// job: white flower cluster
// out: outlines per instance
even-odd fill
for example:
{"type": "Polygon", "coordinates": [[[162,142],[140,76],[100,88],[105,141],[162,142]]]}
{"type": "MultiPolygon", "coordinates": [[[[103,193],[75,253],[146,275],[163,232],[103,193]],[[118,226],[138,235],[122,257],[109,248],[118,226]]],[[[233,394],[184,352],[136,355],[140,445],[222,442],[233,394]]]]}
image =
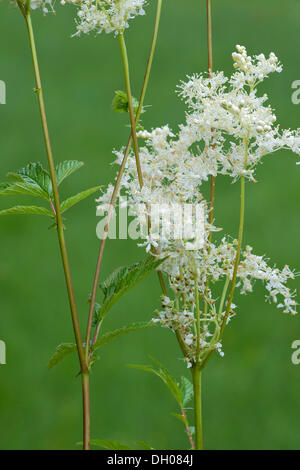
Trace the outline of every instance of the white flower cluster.
{"type": "Polygon", "coordinates": [[[216,73],[209,77],[201,75],[194,75],[180,85],[179,92],[187,104],[190,111],[187,115],[187,124],[181,128],[181,134],[179,138],[183,141],[183,132],[187,146],[187,150],[194,144],[201,143],[204,149],[199,156],[196,151],[195,158],[205,157],[206,171],[214,176],[218,173],[226,174],[236,179],[242,175],[254,181],[255,166],[267,155],[281,149],[289,149],[300,155],[300,128],[295,131],[285,130],[281,131],[276,122],[276,117],[271,107],[266,105],[267,95],[257,96],[257,85],[272,72],[280,72],[282,68],[277,58],[272,52],[267,60],[263,54],[253,57],[247,56],[246,48],[237,45],[238,52],[233,53],[234,66],[237,71],[228,79],[222,72],[216,73]]]}
{"type": "Polygon", "coordinates": [[[296,314],[296,302],[294,299],[296,293],[291,291],[285,284],[290,279],[294,279],[296,274],[286,265],[281,272],[277,267],[272,268],[268,266],[266,261],[263,257],[252,254],[252,248],[248,245],[245,251],[243,260],[240,263],[238,271],[238,276],[241,280],[242,289],[240,293],[244,294],[248,292],[252,292],[252,280],[257,279],[264,282],[269,293],[267,297],[277,304],[278,308],[283,308],[284,313],[296,314]],[[278,296],[282,297],[282,302],[278,304],[278,296]]]}
{"type": "MultiPolygon", "coordinates": [[[[33,10],[40,8],[42,8],[43,13],[46,14],[54,11],[53,8],[53,4],[52,0],[30,0],[30,8],[33,10]]],[[[26,3],[26,0],[22,0],[22,2],[25,6],[26,3]]]]}
{"type": "Polygon", "coordinates": [[[144,7],[146,3],[146,0],[61,0],[61,4],[64,5],[68,3],[75,5],[78,9],[76,22],[77,26],[77,31],[75,35],[79,35],[83,33],[87,34],[91,32],[95,32],[99,34],[103,31],[107,33],[113,32],[116,34],[122,33],[129,26],[128,21],[138,15],[145,15],[144,7]]]}
{"type": "MultiPolygon", "coordinates": [[[[186,123],[180,126],[176,137],[167,125],[149,132],[145,130],[138,133],[138,137],[145,140],[146,145],[140,147],[140,158],[144,183],[140,190],[134,153],[129,154],[121,183],[120,194],[126,196],[132,215],[139,215],[137,208],[144,204],[150,221],[151,231],[142,245],[159,257],[168,257],[159,268],[167,275],[174,296],[173,300],[164,296],[162,300],[162,309],[157,312],[153,321],[180,333],[188,352],[187,359],[189,365],[193,363],[200,346],[200,360],[204,359],[210,351],[217,350],[223,356],[220,333],[225,319],[226,308],[228,312],[227,323],[235,313],[236,305],[227,305],[226,297],[233,275],[238,242],[225,237],[218,243],[210,242],[210,232],[219,230],[208,222],[208,211],[202,193],[202,184],[211,175],[225,174],[234,179],[245,176],[253,180],[254,166],[267,154],[282,148],[288,148],[300,155],[300,131],[280,131],[278,126],[274,127],[276,119],[271,108],[265,105],[266,97],[257,97],[256,85],[271,72],[282,69],[273,53],[267,60],[263,55],[252,58],[247,56],[245,48],[237,45],[237,52],[233,56],[236,71],[229,81],[222,72],[209,77],[195,76],[180,86],[180,93],[188,104],[190,111],[186,117],[186,123]],[[175,232],[182,217],[181,209],[184,204],[201,205],[205,208],[204,225],[204,241],[201,247],[191,250],[188,246],[189,238],[173,239],[169,234],[175,232]],[[150,209],[153,205],[173,207],[175,213],[167,220],[170,231],[159,231],[159,237],[154,236],[150,209]],[[200,308],[200,338],[195,321],[200,308]],[[215,286],[221,282],[222,294],[215,286]]],[[[261,280],[265,284],[269,298],[287,313],[296,314],[295,294],[286,285],[287,281],[294,278],[294,274],[287,266],[281,271],[276,268],[269,267],[264,257],[252,254],[251,247],[246,247],[239,264],[237,274],[237,285],[243,294],[252,291],[254,280],[261,280]]],[[[113,188],[110,184],[106,192],[98,199],[99,203],[109,203],[113,188]]],[[[195,229],[193,217],[191,213],[183,222],[195,229]]],[[[117,158],[115,163],[120,165],[123,158],[123,150],[114,152],[117,158]]],[[[160,217],[166,223],[166,217],[163,210],[160,217]]]]}
{"type": "MultiPolygon", "coordinates": [[[[168,275],[171,287],[177,301],[172,301],[167,297],[162,298],[162,310],[156,312],[156,316],[152,321],[173,330],[179,330],[188,348],[190,361],[194,360],[196,348],[195,320],[196,316],[195,279],[197,279],[197,291],[201,298],[207,302],[208,308],[207,312],[201,312],[201,334],[200,339],[201,357],[205,356],[208,350],[216,349],[223,355],[218,335],[223,322],[227,304],[221,300],[218,312],[216,308],[219,298],[213,298],[213,289],[207,289],[208,278],[213,286],[220,280],[227,287],[233,276],[233,267],[236,256],[236,240],[230,242],[223,238],[219,245],[207,242],[204,249],[191,253],[187,257],[183,252],[171,257],[163,263],[162,269],[168,275]]],[[[268,293],[266,297],[276,303],[278,308],[282,308],[284,313],[297,314],[296,307],[295,294],[285,285],[289,279],[294,279],[295,275],[287,265],[282,271],[275,267],[269,267],[263,256],[252,255],[252,248],[247,246],[244,252],[238,268],[236,287],[240,287],[241,293],[245,294],[252,291],[255,280],[260,280],[265,283],[268,293]]],[[[231,303],[228,322],[235,314],[236,305],[231,303]]]]}

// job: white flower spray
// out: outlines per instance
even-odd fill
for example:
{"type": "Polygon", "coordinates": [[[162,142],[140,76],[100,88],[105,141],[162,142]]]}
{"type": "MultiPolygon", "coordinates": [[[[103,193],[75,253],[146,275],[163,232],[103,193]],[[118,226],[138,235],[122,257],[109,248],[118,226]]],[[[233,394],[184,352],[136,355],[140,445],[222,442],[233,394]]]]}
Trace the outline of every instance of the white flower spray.
{"type": "Polygon", "coordinates": [[[53,4],[53,0],[14,0],[14,3],[18,3],[20,7],[26,8],[28,3],[28,6],[29,4],[31,10],[35,10],[41,8],[44,14],[46,14],[50,12],[54,12],[53,4]]]}
{"type": "MultiPolygon", "coordinates": [[[[257,95],[257,85],[273,72],[280,72],[282,68],[276,56],[272,52],[267,59],[263,54],[253,57],[248,56],[245,47],[237,46],[233,56],[235,72],[229,79],[222,72],[213,73],[209,76],[195,75],[179,85],[179,93],[188,105],[185,124],[179,126],[179,132],[175,136],[167,125],[150,131],[140,131],[137,136],[147,144],[139,149],[144,184],[141,189],[138,181],[135,159],[133,153],[129,155],[121,183],[120,194],[127,196],[129,206],[133,211],[142,204],[148,209],[150,221],[152,204],[167,205],[178,208],[170,222],[171,227],[169,233],[176,231],[182,204],[198,204],[205,203],[201,192],[203,183],[211,176],[226,175],[235,181],[239,179],[255,181],[255,168],[268,155],[282,149],[289,149],[300,155],[300,131],[281,130],[271,107],[266,104],[268,97],[257,95]]],[[[184,341],[185,357],[188,367],[196,363],[203,364],[214,349],[223,355],[221,342],[224,328],[235,314],[236,307],[232,302],[234,288],[239,288],[242,294],[252,292],[254,280],[262,280],[267,290],[267,297],[286,313],[296,314],[295,293],[286,286],[287,281],[296,275],[286,266],[281,270],[276,267],[270,267],[263,256],[253,255],[251,246],[241,250],[242,236],[237,240],[232,240],[226,235],[219,243],[210,241],[210,232],[218,229],[208,223],[208,211],[206,211],[204,246],[192,251],[187,247],[188,239],[175,240],[161,232],[158,238],[149,233],[144,244],[147,251],[153,246],[156,257],[167,258],[160,268],[169,281],[172,294],[162,296],[162,309],[157,311],[153,321],[180,334],[184,341]],[[223,291],[220,298],[215,295],[216,283],[223,283],[223,291]],[[226,295],[231,284],[232,294],[226,295]]],[[[102,203],[109,203],[112,187],[108,186],[107,192],[98,199],[102,203]]],[[[117,157],[116,163],[121,164],[124,149],[115,153],[117,157]]]]}
{"type": "Polygon", "coordinates": [[[78,7],[76,22],[77,28],[75,35],[86,34],[93,32],[97,34],[104,32],[109,33],[113,32],[117,35],[124,32],[129,26],[128,22],[136,16],[145,14],[144,7],[147,1],[143,0],[61,0],[62,5],[69,3],[78,7]]]}

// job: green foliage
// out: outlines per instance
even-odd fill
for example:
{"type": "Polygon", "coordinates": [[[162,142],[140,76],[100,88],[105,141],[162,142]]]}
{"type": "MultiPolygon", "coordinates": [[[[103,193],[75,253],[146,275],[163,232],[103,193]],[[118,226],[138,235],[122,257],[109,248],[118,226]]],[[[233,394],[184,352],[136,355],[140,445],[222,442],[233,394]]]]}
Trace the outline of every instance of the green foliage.
{"type": "Polygon", "coordinates": [[[48,370],[52,369],[55,365],[62,361],[66,356],[72,353],[77,350],[77,348],[76,344],[72,343],[63,343],[59,345],[58,345],[55,352],[50,359],[48,365],[48,370]]]}
{"type": "MultiPolygon", "coordinates": [[[[0,215],[21,214],[36,214],[45,215],[51,217],[55,220],[55,215],[52,209],[53,205],[54,197],[51,179],[49,173],[42,166],[39,162],[37,163],[31,163],[14,173],[12,171],[6,175],[12,181],[0,183],[0,197],[15,195],[26,195],[34,197],[38,197],[49,202],[51,210],[38,206],[26,206],[20,205],[4,210],[0,211],[0,215]]],[[[83,162],[72,160],[62,162],[57,165],[55,169],[58,185],[74,172],[83,166],[83,162]]],[[[61,204],[61,212],[65,212],[70,208],[95,192],[100,189],[100,185],[81,192],[64,200],[61,204]]],[[[52,224],[51,228],[56,226],[56,224],[52,224]]]]}
{"type": "Polygon", "coordinates": [[[38,197],[43,199],[48,200],[49,198],[48,194],[41,188],[37,186],[32,185],[32,186],[28,183],[18,182],[14,182],[16,183],[11,183],[6,185],[6,187],[1,190],[0,191],[0,197],[23,194],[24,195],[28,195],[34,197],[38,197]]]}
{"type": "Polygon", "coordinates": [[[101,188],[101,186],[97,186],[81,192],[65,200],[61,203],[61,212],[63,213],[67,211],[70,208],[79,202],[97,191],[101,188]]]}
{"type": "Polygon", "coordinates": [[[137,283],[141,281],[159,266],[164,260],[155,260],[152,256],[148,256],[147,258],[140,262],[125,267],[121,267],[114,271],[100,286],[104,294],[104,298],[101,306],[98,312],[98,322],[100,322],[121,296],[132,289],[137,283]]]}
{"type": "Polygon", "coordinates": [[[180,387],[183,400],[182,402],[183,406],[183,408],[188,404],[193,397],[193,385],[186,377],[182,376],[181,379],[181,387],[180,387]]]}
{"type": "Polygon", "coordinates": [[[176,381],[167,370],[167,369],[160,364],[157,360],[151,357],[152,361],[155,363],[156,367],[149,365],[129,365],[128,367],[134,368],[148,372],[152,373],[157,376],[163,381],[170,391],[175,399],[180,409],[180,413],[172,413],[173,416],[184,424],[187,429],[189,426],[188,420],[184,412],[184,409],[189,402],[193,396],[193,386],[191,382],[185,377],[181,377],[181,386],[176,381]]]}
{"type": "Polygon", "coordinates": [[[145,366],[141,365],[130,364],[129,367],[146,371],[156,375],[164,382],[170,391],[180,407],[183,408],[189,403],[193,396],[193,384],[185,377],[181,377],[181,382],[180,386],[164,366],[157,361],[157,360],[150,356],[153,362],[156,364],[157,368],[150,365],[145,366]]]}
{"type": "Polygon", "coordinates": [[[57,181],[57,184],[60,185],[63,180],[79,169],[84,165],[84,163],[79,161],[73,160],[69,161],[65,161],[58,164],[55,169],[57,181]]]}
{"type": "MultiPolygon", "coordinates": [[[[126,334],[153,326],[150,322],[142,322],[140,323],[135,323],[131,325],[118,329],[105,333],[96,341],[92,348],[93,353],[94,352],[99,349],[106,344],[117,338],[126,334]]],[[[48,365],[49,370],[64,359],[68,355],[76,351],[77,349],[76,344],[72,343],[62,343],[57,347],[55,352],[50,359],[48,365]]],[[[99,359],[94,356],[90,364],[90,368],[99,359]]]]}
{"type": "MultiPolygon", "coordinates": [[[[113,110],[121,113],[125,113],[129,112],[129,106],[127,94],[123,91],[119,90],[115,92],[115,95],[112,102],[112,108],[113,110]]],[[[139,101],[134,97],[132,97],[132,103],[134,111],[134,113],[136,113],[139,105],[139,101]]],[[[144,112],[143,109],[142,112],[144,112]]]]}
{"type": "Polygon", "coordinates": [[[170,391],[181,409],[183,406],[183,396],[180,388],[176,381],[167,370],[167,369],[162,366],[157,360],[151,357],[152,361],[156,364],[157,368],[156,368],[151,365],[129,365],[130,368],[134,368],[152,373],[157,376],[163,381],[170,391]]]}
{"type": "Polygon", "coordinates": [[[37,206],[14,206],[14,207],[0,211],[0,215],[4,215],[23,214],[31,214],[51,216],[54,215],[49,210],[43,207],[37,206]]]}
{"type": "Polygon", "coordinates": [[[95,343],[92,348],[93,351],[95,351],[114,339],[134,331],[137,331],[143,329],[148,328],[153,326],[154,325],[148,322],[142,322],[140,323],[135,323],[131,325],[108,332],[102,335],[95,343]]]}
{"type": "Polygon", "coordinates": [[[91,441],[91,445],[104,448],[110,450],[132,450],[134,449],[126,445],[120,443],[120,442],[116,440],[110,441],[112,440],[106,440],[94,439],[92,440],[91,441]]]}
{"type": "Polygon", "coordinates": [[[14,180],[21,181],[29,188],[34,188],[40,191],[43,195],[44,199],[48,199],[52,192],[52,185],[51,180],[49,174],[42,166],[39,162],[37,163],[29,163],[23,168],[19,170],[15,173],[9,173],[8,176],[9,178],[14,180]]]}

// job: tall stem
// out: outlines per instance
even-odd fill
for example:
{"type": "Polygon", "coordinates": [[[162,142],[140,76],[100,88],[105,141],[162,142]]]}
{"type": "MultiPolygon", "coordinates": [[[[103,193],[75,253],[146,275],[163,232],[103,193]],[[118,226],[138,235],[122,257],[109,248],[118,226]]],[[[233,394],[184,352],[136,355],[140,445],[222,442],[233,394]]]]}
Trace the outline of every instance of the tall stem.
{"type": "Polygon", "coordinates": [[[198,281],[198,277],[197,270],[196,268],[194,276],[195,292],[195,296],[196,316],[196,331],[197,335],[196,346],[196,362],[200,361],[199,360],[200,354],[200,317],[199,298],[198,281]]]}
{"type": "MultiPolygon", "coordinates": [[[[74,332],[82,375],[82,380],[84,383],[84,376],[87,372],[87,365],[85,358],[83,345],[80,328],[72,282],[65,240],[58,188],[52,151],[48,127],[44,101],[40,74],[36,47],[29,6],[21,10],[26,22],[29,38],[36,84],[36,91],[38,98],[39,106],[47,156],[51,181],[53,189],[57,228],[60,249],[67,289],[74,332]]],[[[85,426],[84,437],[84,448],[89,448],[89,405],[89,389],[83,382],[83,414],[85,426]]]]}
{"type": "MultiPolygon", "coordinates": [[[[129,110],[131,126],[133,144],[136,162],[139,183],[141,189],[143,186],[143,180],[142,171],[140,163],[139,152],[136,131],[136,125],[133,108],[132,99],[129,68],[126,46],[123,34],[119,34],[119,39],[123,64],[124,74],[127,94],[129,110]]],[[[166,289],[163,277],[160,271],[158,273],[159,281],[163,292],[166,296],[166,289]]],[[[176,336],[183,353],[185,349],[183,341],[180,332],[176,330],[176,336]]]]}
{"type": "Polygon", "coordinates": [[[199,365],[195,364],[192,369],[193,384],[194,396],[194,404],[195,424],[196,436],[195,440],[195,444],[196,450],[203,450],[203,442],[202,419],[202,405],[201,382],[201,371],[199,365]]]}
{"type": "MultiPolygon", "coordinates": [[[[228,296],[225,313],[221,326],[218,338],[219,341],[221,339],[229,316],[234,294],[239,263],[240,262],[241,246],[242,248],[244,226],[245,206],[245,177],[241,175],[240,210],[240,217],[238,237],[238,242],[236,255],[234,265],[233,273],[228,296]]],[[[244,161],[244,168],[247,169],[249,139],[247,138],[244,143],[245,148],[244,161]]],[[[203,369],[213,353],[214,350],[211,350],[205,358],[201,365],[201,370],[203,369]]],[[[223,294],[222,296],[221,305],[224,301],[223,294]]],[[[227,291],[227,280],[225,285],[227,291]]],[[[220,310],[221,313],[221,307],[220,310]]]]}
{"type": "MultiPolygon", "coordinates": [[[[86,357],[88,358],[90,354],[90,344],[91,334],[93,315],[95,304],[98,283],[99,279],[103,256],[105,246],[108,234],[109,226],[113,210],[118,193],[121,181],[132,142],[132,134],[131,132],[129,138],[124,155],[116,180],[112,196],[110,202],[110,206],[108,211],[106,224],[104,228],[104,232],[99,251],[93,285],[88,321],[86,340],[86,357]]],[[[135,122],[139,122],[140,115],[142,110],[150,76],[154,56],[157,40],[161,14],[162,0],[158,0],[153,34],[144,79],[140,96],[139,103],[135,118],[135,122]]],[[[92,341],[93,345],[98,337],[99,329],[97,328],[92,341]]]]}
{"type": "Polygon", "coordinates": [[[234,294],[239,263],[240,261],[241,248],[243,239],[244,222],[245,202],[245,177],[241,175],[241,190],[240,217],[240,221],[238,239],[238,243],[235,261],[232,279],[229,292],[226,309],[222,324],[220,331],[220,339],[222,335],[227,322],[228,316],[229,316],[234,294]]]}
{"type": "Polygon", "coordinates": [[[128,58],[126,45],[123,33],[120,33],[118,37],[120,46],[125,82],[127,96],[131,127],[131,133],[133,142],[133,146],[135,155],[136,163],[137,170],[140,187],[143,187],[143,179],[141,166],[140,161],[138,144],[136,132],[136,123],[133,106],[132,97],[130,75],[128,58]]]}
{"type": "Polygon", "coordinates": [[[84,372],[80,375],[82,375],[82,386],[83,408],[83,426],[84,446],[84,450],[89,450],[90,448],[90,389],[89,376],[89,372],[84,372]]]}
{"type": "Polygon", "coordinates": [[[211,7],[211,0],[207,0],[207,34],[208,54],[208,69],[209,75],[211,75],[213,70],[213,64],[212,45],[212,26],[211,7]]]}

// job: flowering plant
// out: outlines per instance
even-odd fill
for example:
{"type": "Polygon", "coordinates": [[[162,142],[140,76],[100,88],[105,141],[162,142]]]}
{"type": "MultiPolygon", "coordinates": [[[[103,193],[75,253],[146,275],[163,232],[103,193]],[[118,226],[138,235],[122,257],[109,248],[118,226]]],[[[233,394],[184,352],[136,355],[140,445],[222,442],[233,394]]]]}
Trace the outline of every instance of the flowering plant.
{"type": "Polygon", "coordinates": [[[83,162],[68,160],[55,164],[48,126],[31,13],[40,7],[44,14],[54,10],[52,0],[16,0],[27,26],[38,100],[48,165],[46,170],[40,162],[30,163],[21,169],[8,175],[9,180],[0,185],[0,196],[27,195],[41,199],[44,204],[38,206],[20,205],[1,210],[0,215],[17,214],[36,214],[50,217],[51,227],[57,231],[75,339],[75,343],[61,343],[48,363],[50,369],[70,353],[77,352],[79,359],[83,407],[83,449],[89,449],[92,444],[115,449],[117,444],[90,439],[90,373],[98,359],[97,352],[102,346],[117,337],[146,328],[153,328],[159,325],[172,331],[178,342],[186,365],[192,374],[192,384],[185,376],[178,383],[161,363],[153,359],[155,365],[133,367],[154,373],[169,387],[180,409],[179,419],[184,423],[191,448],[203,449],[201,386],[202,371],[215,351],[224,357],[223,338],[225,328],[237,312],[236,295],[251,293],[256,280],[261,280],[267,291],[266,298],[286,314],[296,315],[297,310],[296,292],[289,283],[297,274],[289,266],[274,267],[265,256],[254,254],[252,247],[244,243],[245,198],[247,185],[256,183],[256,170],[272,153],[285,149],[300,155],[300,130],[281,130],[266,94],[259,94],[259,86],[272,72],[281,72],[282,66],[275,54],[250,56],[244,46],[237,45],[232,55],[234,71],[230,77],[212,70],[211,21],[210,1],[207,0],[209,73],[195,74],[178,84],[177,93],[186,105],[185,119],[176,132],[166,125],[149,130],[144,129],[141,117],[145,110],[144,103],[157,40],[162,4],[162,0],[158,0],[153,34],[143,83],[139,99],[132,97],[130,70],[125,38],[131,19],[145,15],[146,0],[61,0],[61,5],[72,4],[76,9],[76,37],[90,33],[114,33],[120,48],[125,90],[116,92],[112,106],[115,111],[129,113],[130,133],[126,147],[114,151],[118,172],[114,182],[104,189],[97,185],[60,201],[60,183],[83,166],[83,162]],[[100,191],[97,201],[98,208],[108,207],[105,227],[99,250],[89,302],[86,331],[81,328],[68,257],[63,214],[80,201],[100,191]],[[137,244],[145,249],[146,255],[142,261],[118,268],[103,282],[101,275],[102,262],[112,216],[119,199],[119,205],[127,205],[145,232],[145,239],[137,244]],[[157,270],[162,292],[156,312],[145,312],[146,320],[106,333],[102,332],[103,323],[115,303],[138,283],[157,270]],[[224,234],[215,217],[215,185],[219,175],[240,185],[239,227],[237,233],[224,234]],[[187,405],[193,399],[195,431],[190,425],[186,410],[187,405]],[[210,186],[209,199],[204,195],[207,182],[210,186]]]}

